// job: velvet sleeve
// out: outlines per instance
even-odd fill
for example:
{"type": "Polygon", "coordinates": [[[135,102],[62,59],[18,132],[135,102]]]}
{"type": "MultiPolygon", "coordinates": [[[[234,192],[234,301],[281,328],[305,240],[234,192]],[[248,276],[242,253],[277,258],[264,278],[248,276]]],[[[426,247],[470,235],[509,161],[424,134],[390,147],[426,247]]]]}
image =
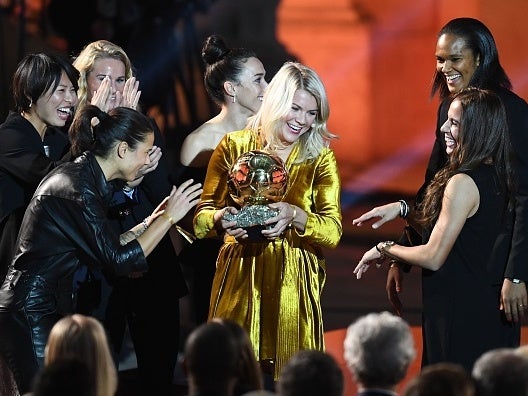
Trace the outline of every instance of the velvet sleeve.
{"type": "Polygon", "coordinates": [[[209,162],[200,202],[197,206],[193,222],[195,234],[197,238],[212,237],[218,235],[214,226],[213,216],[216,211],[225,207],[229,196],[227,185],[227,176],[231,165],[236,158],[232,151],[228,148],[229,138],[227,135],[219,144],[214,151],[209,162]]]}
{"type": "MultiPolygon", "coordinates": [[[[334,152],[328,149],[324,149],[317,162],[313,176],[311,189],[311,194],[304,194],[300,191],[296,192],[297,185],[302,188],[302,183],[292,186],[292,190],[288,195],[300,196],[304,196],[304,202],[301,204],[308,215],[304,232],[300,236],[304,239],[313,244],[328,248],[335,248],[339,242],[342,235],[342,217],[340,203],[341,183],[337,163],[334,152]]],[[[302,174],[295,177],[298,181],[304,179],[302,174]]],[[[304,168],[301,163],[300,168],[304,168]]]]}

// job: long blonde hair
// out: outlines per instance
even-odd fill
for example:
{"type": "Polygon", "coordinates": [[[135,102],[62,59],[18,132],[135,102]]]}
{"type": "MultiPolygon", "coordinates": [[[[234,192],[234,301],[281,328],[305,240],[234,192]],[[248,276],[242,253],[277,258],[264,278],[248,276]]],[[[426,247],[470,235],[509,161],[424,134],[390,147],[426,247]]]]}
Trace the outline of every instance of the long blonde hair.
{"type": "Polygon", "coordinates": [[[287,116],[291,109],[295,92],[300,89],[305,90],[315,97],[317,105],[317,114],[313,127],[299,138],[297,143],[301,145],[296,163],[316,159],[324,147],[328,147],[331,139],[338,138],[326,128],[329,115],[329,104],[324,86],[320,78],[314,70],[297,62],[286,62],[274,76],[267,87],[263,97],[263,102],[258,112],[248,120],[248,128],[259,135],[262,147],[267,150],[273,151],[283,146],[280,140],[280,136],[282,125],[282,119],[287,116]]]}
{"type": "Polygon", "coordinates": [[[46,346],[44,364],[47,365],[57,360],[65,358],[75,358],[79,359],[85,363],[94,379],[96,387],[96,396],[114,396],[117,390],[118,381],[117,376],[117,370],[109,348],[107,337],[104,329],[101,323],[95,318],[78,314],[73,314],[62,318],[54,325],[49,335],[46,346]]]}
{"type": "Polygon", "coordinates": [[[82,108],[87,104],[89,104],[88,95],[87,76],[93,69],[96,60],[110,58],[120,60],[125,65],[125,77],[127,80],[134,75],[134,72],[132,64],[126,52],[119,46],[107,40],[98,40],[87,44],[74,60],[73,64],[80,74],[78,82],[79,87],[78,92],[78,109],[82,108]]]}

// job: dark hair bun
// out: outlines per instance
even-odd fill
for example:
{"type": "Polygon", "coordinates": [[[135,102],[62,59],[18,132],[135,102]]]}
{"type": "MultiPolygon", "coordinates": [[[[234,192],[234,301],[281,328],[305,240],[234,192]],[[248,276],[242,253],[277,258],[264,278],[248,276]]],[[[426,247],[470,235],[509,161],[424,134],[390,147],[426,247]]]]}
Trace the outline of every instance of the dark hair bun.
{"type": "Polygon", "coordinates": [[[202,51],[202,58],[204,62],[208,65],[212,65],[218,62],[224,58],[231,50],[227,46],[224,40],[221,36],[217,35],[210,35],[206,40],[203,46],[202,51]]]}

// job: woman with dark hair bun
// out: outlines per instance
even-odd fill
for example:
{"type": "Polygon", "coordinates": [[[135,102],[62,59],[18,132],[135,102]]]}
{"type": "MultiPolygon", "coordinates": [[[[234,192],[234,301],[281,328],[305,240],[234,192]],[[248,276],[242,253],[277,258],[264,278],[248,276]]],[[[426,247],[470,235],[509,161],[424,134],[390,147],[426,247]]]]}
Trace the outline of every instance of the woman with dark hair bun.
{"type": "MultiPolygon", "coordinates": [[[[220,35],[211,35],[205,41],[201,53],[205,66],[204,83],[207,93],[220,109],[219,113],[190,133],[183,142],[180,154],[180,161],[183,166],[179,176],[179,180],[193,179],[201,182],[205,179],[206,169],[213,151],[226,133],[244,128],[249,117],[255,114],[260,107],[264,91],[267,85],[264,66],[253,51],[245,48],[229,48],[220,35]]],[[[193,308],[195,325],[207,321],[212,280],[214,275],[216,258],[223,240],[211,238],[194,241],[192,245],[187,245],[180,254],[180,258],[188,270],[193,308]]],[[[192,219],[188,217],[186,228],[192,231],[192,219]]]]}
{"type": "MultiPolygon", "coordinates": [[[[43,362],[46,342],[51,329],[61,316],[57,309],[58,284],[72,275],[82,263],[99,270],[104,269],[119,276],[148,271],[147,257],[174,224],[196,205],[202,189],[191,181],[184,182],[159,204],[148,220],[141,222],[128,232],[120,235],[109,223],[107,213],[114,189],[113,180],[133,181],[141,167],[149,163],[154,140],[154,133],[149,119],[138,111],[123,107],[112,108],[107,114],[94,105],[87,105],[76,114],[70,129],[88,136],[92,143],[87,151],[75,160],[61,165],[47,175],[37,189],[25,213],[18,238],[16,254],[0,291],[0,353],[10,367],[21,393],[28,392],[33,377],[43,362]]],[[[176,261],[166,265],[179,265],[176,261]]]]}

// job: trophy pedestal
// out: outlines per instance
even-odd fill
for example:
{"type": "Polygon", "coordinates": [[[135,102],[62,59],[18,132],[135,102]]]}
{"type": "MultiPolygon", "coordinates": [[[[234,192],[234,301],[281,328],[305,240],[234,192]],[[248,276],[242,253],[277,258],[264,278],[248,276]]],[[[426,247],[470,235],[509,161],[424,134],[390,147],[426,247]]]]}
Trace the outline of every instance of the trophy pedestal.
{"type": "Polygon", "coordinates": [[[237,214],[225,213],[223,218],[228,221],[235,221],[237,227],[246,229],[249,240],[267,240],[260,232],[270,226],[263,224],[266,220],[277,215],[279,211],[264,205],[248,205],[243,207],[237,214]]]}
{"type": "Polygon", "coordinates": [[[249,241],[265,241],[268,239],[262,235],[261,231],[267,228],[267,226],[263,225],[256,225],[252,226],[243,228],[247,231],[249,241]]]}

